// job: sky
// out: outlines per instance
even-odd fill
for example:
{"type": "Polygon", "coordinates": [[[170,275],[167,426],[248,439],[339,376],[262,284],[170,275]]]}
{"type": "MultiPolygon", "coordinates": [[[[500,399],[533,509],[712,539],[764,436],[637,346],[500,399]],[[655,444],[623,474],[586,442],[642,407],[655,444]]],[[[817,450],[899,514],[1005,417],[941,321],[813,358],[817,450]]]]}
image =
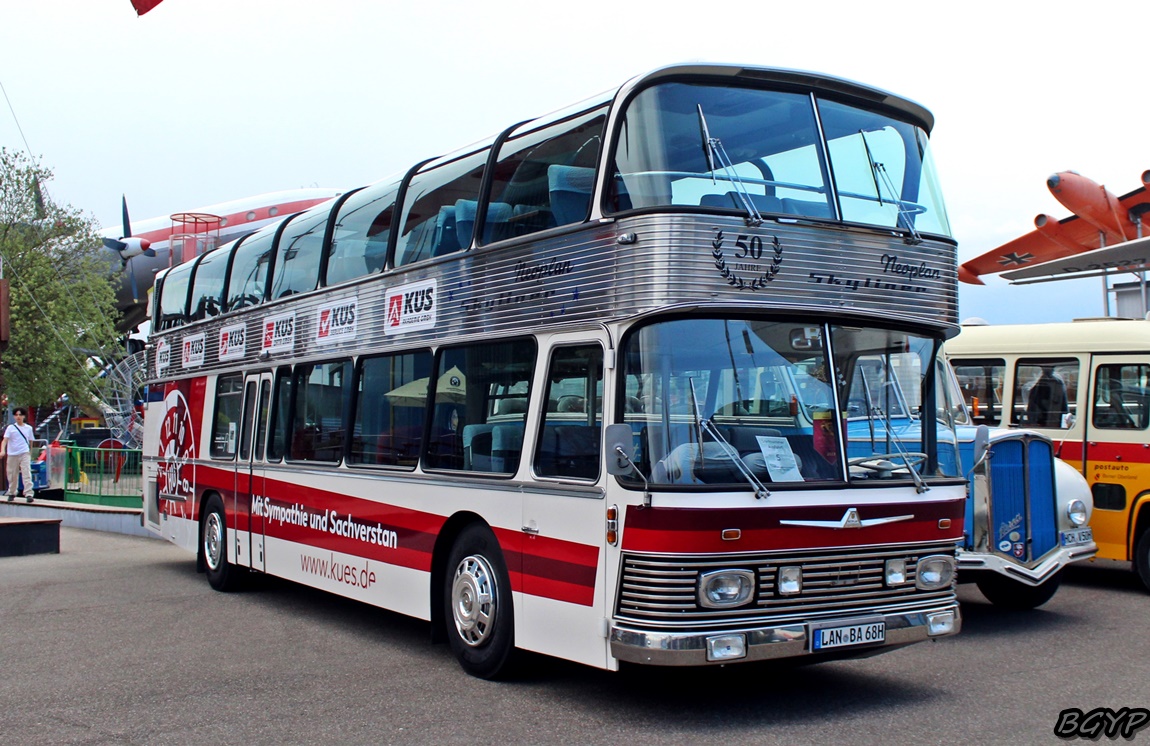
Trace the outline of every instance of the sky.
{"type": "MultiPolygon", "coordinates": [[[[120,195],[126,195],[134,221],[268,192],[304,187],[354,188],[498,132],[508,125],[567,106],[664,64],[687,61],[726,62],[816,71],[873,85],[919,102],[936,115],[932,146],[962,262],[1031,230],[1036,213],[1067,217],[1044,183],[1054,171],[1076,170],[1121,196],[1141,185],[1140,176],[1150,165],[1150,99],[1144,89],[1146,10],[1137,2],[1045,3],[969,0],[964,3],[737,0],[715,3],[580,0],[571,3],[344,0],[167,0],[140,18],[127,0],[8,0],[0,11],[0,79],[9,100],[0,102],[0,146],[29,152],[56,176],[46,187],[51,198],[93,215],[106,228],[120,225],[120,195]]],[[[1104,314],[1100,279],[1021,286],[988,277],[986,287],[960,286],[959,315],[1000,323],[1054,322],[1104,314]]]]}

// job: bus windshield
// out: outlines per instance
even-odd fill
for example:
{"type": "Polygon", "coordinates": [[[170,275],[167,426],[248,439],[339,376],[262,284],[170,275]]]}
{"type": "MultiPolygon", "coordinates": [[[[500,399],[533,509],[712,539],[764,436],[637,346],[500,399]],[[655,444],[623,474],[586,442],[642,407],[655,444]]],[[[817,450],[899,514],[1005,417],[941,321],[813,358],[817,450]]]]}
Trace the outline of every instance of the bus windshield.
{"type": "Polygon", "coordinates": [[[724,208],[770,215],[836,220],[947,236],[951,234],[924,129],[882,114],[805,94],[725,86],[667,82],[644,89],[628,105],[616,143],[606,207],[607,212],[676,205],[724,208]]]}
{"type": "Polygon", "coordinates": [[[695,318],[652,323],[627,336],[623,344],[625,387],[622,416],[635,434],[638,470],[653,484],[747,486],[746,471],[766,484],[920,479],[958,474],[950,454],[955,438],[945,422],[938,424],[936,408],[920,406],[928,377],[935,376],[934,356],[938,343],[934,338],[881,328],[823,325],[796,321],[743,318],[695,318]],[[940,443],[947,444],[948,456],[939,459],[940,443]]]}

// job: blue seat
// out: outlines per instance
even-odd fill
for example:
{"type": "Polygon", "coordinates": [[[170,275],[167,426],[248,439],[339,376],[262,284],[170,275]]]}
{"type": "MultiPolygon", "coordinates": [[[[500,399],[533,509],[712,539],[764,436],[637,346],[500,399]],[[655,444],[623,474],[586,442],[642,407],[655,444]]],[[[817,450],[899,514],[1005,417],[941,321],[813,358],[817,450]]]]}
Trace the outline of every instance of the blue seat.
{"type": "Polygon", "coordinates": [[[551,210],[557,226],[581,222],[587,219],[594,182],[595,169],[591,168],[557,165],[550,165],[547,171],[551,210]]]}
{"type": "MultiPolygon", "coordinates": [[[[498,202],[488,203],[486,219],[481,243],[487,243],[507,237],[508,231],[508,224],[512,215],[512,206],[506,203],[498,202]]],[[[454,205],[456,234],[460,245],[465,248],[470,246],[473,234],[478,205],[476,200],[459,199],[454,205]]]]}
{"type": "Polygon", "coordinates": [[[438,213],[435,224],[434,236],[430,256],[435,257],[455,252],[460,250],[460,243],[457,234],[455,206],[442,206],[438,213]]]}
{"type": "MultiPolygon", "coordinates": [[[[704,195],[700,201],[700,206],[731,208],[745,210],[744,205],[737,192],[730,191],[723,195],[713,194],[704,195]]],[[[773,196],[756,194],[747,195],[752,203],[760,213],[777,213],[784,212],[782,200],[773,196]]]]}
{"type": "Polygon", "coordinates": [[[817,201],[797,200],[785,197],[782,201],[782,212],[792,215],[807,217],[824,218],[828,219],[833,218],[833,213],[829,204],[825,201],[817,201]]]}

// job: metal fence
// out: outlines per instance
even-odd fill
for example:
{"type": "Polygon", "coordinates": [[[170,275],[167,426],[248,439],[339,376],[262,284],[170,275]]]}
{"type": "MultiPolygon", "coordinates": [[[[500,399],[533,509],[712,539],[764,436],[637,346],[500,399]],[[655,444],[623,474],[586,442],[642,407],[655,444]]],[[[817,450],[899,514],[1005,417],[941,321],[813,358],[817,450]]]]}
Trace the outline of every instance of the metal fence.
{"type": "Polygon", "coordinates": [[[65,450],[65,475],[64,494],[66,501],[121,507],[142,508],[142,455],[140,449],[90,448],[67,446],[65,450]]]}

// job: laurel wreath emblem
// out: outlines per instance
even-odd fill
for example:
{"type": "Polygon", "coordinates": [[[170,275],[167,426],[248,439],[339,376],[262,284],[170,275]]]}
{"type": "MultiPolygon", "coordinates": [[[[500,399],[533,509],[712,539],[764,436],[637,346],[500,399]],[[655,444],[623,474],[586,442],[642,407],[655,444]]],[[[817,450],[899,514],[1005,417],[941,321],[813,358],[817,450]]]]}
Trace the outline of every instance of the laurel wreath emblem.
{"type": "Polygon", "coordinates": [[[749,281],[739,277],[735,277],[727,266],[722,248],[724,238],[722,230],[718,230],[716,235],[712,242],[713,249],[712,254],[716,268],[729,285],[738,290],[750,290],[754,291],[764,288],[775,278],[781,267],[783,254],[780,242],[777,236],[771,238],[771,244],[773,248],[773,255],[770,265],[767,270],[760,275],[749,281]]]}

